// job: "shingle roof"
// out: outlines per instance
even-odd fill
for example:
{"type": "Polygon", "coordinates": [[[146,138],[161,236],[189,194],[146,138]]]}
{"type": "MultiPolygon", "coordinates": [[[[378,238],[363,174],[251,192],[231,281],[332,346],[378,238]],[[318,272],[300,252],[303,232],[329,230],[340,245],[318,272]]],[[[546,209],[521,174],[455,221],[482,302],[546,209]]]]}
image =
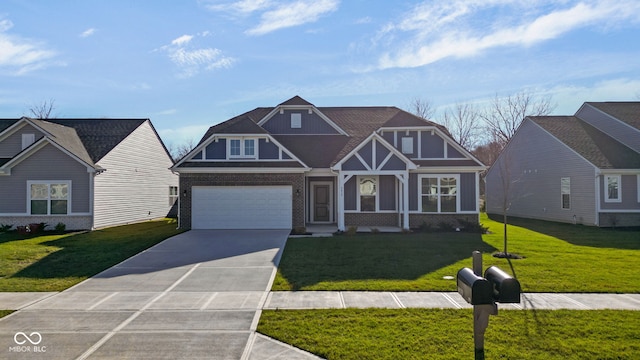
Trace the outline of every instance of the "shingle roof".
{"type": "MultiPolygon", "coordinates": [[[[52,135],[51,139],[85,161],[90,164],[95,164],[119,144],[136,129],[149,119],[48,119],[42,120],[30,119],[35,124],[52,135]]],[[[0,132],[1,132],[22,119],[0,119],[0,132]]]]}
{"type": "MultiPolygon", "coordinates": [[[[383,127],[435,126],[449,136],[449,132],[443,126],[416,116],[396,107],[374,106],[372,107],[316,107],[316,109],[332,121],[336,125],[346,132],[348,136],[338,135],[271,135],[279,142],[293,153],[308,166],[316,168],[326,168],[334,165],[349,153],[374,132],[383,127]]],[[[240,115],[215,126],[210,127],[201,140],[199,144],[208,139],[215,133],[267,133],[264,129],[256,124],[277,107],[260,107],[240,115]],[[263,132],[259,132],[247,120],[253,121],[263,132]]],[[[313,106],[312,104],[298,96],[295,96],[279,105],[313,106]]]]}
{"type": "Polygon", "coordinates": [[[601,169],[623,169],[640,168],[640,155],[611,137],[593,127],[585,122],[574,116],[530,116],[529,118],[559,140],[568,146],[594,165],[601,169]]]}
{"type": "Polygon", "coordinates": [[[588,102],[586,103],[618,119],[639,130],[640,130],[640,102],[588,102]]]}

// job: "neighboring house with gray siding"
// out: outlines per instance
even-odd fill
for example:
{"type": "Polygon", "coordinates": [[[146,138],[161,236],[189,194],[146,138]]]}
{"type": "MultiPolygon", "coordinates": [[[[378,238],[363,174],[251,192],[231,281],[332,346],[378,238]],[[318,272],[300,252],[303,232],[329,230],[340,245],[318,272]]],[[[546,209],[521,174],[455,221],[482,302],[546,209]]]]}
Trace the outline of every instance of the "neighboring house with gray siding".
{"type": "Polygon", "coordinates": [[[318,107],[296,96],[276,106],[254,109],[210,128],[196,147],[172,168],[180,174],[180,227],[194,229],[217,228],[300,228],[318,224],[331,225],[342,231],[352,226],[413,228],[426,223],[435,226],[442,222],[457,224],[457,220],[478,221],[479,209],[479,174],[486,167],[455,141],[444,127],[394,107],[318,107]]]}
{"type": "Polygon", "coordinates": [[[506,203],[507,215],[512,216],[597,226],[640,226],[640,102],[589,102],[583,104],[574,116],[534,116],[525,119],[486,176],[487,213],[502,214],[506,203]]]}
{"type": "Polygon", "coordinates": [[[35,223],[47,223],[51,228],[60,223],[65,224],[67,229],[90,229],[163,217],[168,214],[177,197],[178,178],[169,168],[174,164],[149,119],[33,119],[24,117],[20,119],[0,119],[0,206],[0,224],[19,226],[35,223]]]}

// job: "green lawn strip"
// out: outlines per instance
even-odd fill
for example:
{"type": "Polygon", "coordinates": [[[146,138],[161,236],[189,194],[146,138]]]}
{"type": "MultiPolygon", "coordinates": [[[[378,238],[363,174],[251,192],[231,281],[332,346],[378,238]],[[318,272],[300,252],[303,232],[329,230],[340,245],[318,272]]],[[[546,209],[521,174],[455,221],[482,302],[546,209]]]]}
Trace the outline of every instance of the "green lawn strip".
{"type": "Polygon", "coordinates": [[[456,280],[445,280],[442,276],[455,276],[460,267],[471,267],[471,251],[482,250],[485,268],[491,265],[497,265],[519,278],[524,292],[640,292],[640,268],[636,260],[640,254],[640,231],[615,230],[529,220],[515,220],[509,227],[509,251],[526,257],[511,261],[512,267],[507,260],[495,258],[490,254],[503,249],[502,225],[483,214],[480,221],[491,229],[491,233],[485,235],[461,233],[364,234],[326,238],[292,238],[288,240],[272,289],[276,291],[301,290],[433,291],[456,291],[456,280]]]}
{"type": "MultiPolygon", "coordinates": [[[[474,357],[472,310],[447,309],[341,309],[337,310],[277,310],[263,311],[258,327],[258,332],[328,359],[469,359],[474,357]]],[[[640,311],[571,311],[567,310],[551,311],[500,311],[497,316],[492,316],[485,337],[485,354],[487,359],[635,359],[640,355],[640,338],[638,334],[640,311]]]]}
{"type": "Polygon", "coordinates": [[[37,291],[61,291],[122,261],[146,249],[167,238],[179,233],[174,220],[161,220],[108,228],[79,234],[45,235],[26,238],[15,233],[0,234],[0,291],[10,292],[37,291]]]}
{"type": "Polygon", "coordinates": [[[4,317],[10,314],[16,310],[0,310],[0,318],[4,317]]]}

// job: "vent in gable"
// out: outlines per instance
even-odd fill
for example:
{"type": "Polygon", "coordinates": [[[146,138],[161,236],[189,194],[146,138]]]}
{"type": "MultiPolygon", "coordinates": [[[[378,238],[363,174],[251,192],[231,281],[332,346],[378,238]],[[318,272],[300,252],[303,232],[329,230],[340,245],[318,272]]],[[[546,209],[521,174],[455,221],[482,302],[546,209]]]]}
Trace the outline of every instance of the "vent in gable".
{"type": "Polygon", "coordinates": [[[291,128],[293,129],[298,128],[298,129],[302,127],[301,122],[301,118],[302,118],[300,113],[291,113],[291,128]]]}

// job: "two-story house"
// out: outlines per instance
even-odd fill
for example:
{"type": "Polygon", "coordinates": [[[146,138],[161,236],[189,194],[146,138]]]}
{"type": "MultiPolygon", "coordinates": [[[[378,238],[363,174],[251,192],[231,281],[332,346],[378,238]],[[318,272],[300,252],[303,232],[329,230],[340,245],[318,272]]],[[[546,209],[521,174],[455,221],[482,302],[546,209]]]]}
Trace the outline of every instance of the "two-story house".
{"type": "Polygon", "coordinates": [[[299,228],[317,224],[332,224],[342,231],[352,226],[412,228],[421,226],[423,222],[436,226],[443,221],[455,223],[458,219],[477,222],[479,211],[479,173],[486,167],[455,141],[444,127],[394,107],[318,107],[296,96],[274,107],[260,107],[211,127],[194,150],[177,162],[173,169],[180,174],[180,224],[182,228],[205,229],[299,228]]]}

